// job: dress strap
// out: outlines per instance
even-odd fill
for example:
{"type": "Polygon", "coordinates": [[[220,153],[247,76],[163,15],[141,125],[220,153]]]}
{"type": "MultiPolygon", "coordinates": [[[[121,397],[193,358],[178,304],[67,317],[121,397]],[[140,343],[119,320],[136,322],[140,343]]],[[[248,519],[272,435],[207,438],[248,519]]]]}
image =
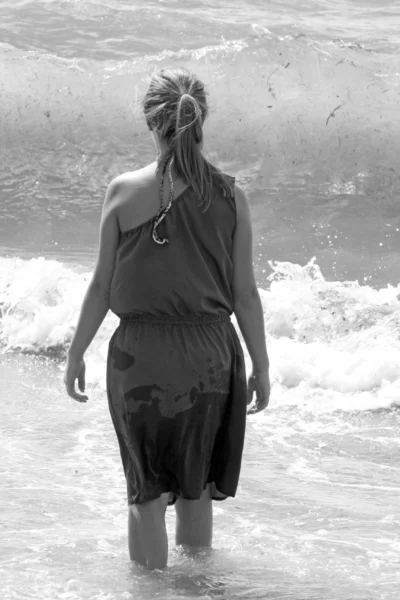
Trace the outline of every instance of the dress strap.
{"type": "Polygon", "coordinates": [[[168,156],[164,162],[163,169],[161,174],[160,189],[160,208],[154,220],[152,230],[152,237],[155,243],[162,245],[169,242],[169,238],[161,238],[158,236],[157,229],[158,225],[163,221],[171,208],[174,195],[174,185],[172,175],[172,170],[173,156],[168,156]],[[164,177],[168,165],[169,193],[169,200],[167,205],[164,209],[163,202],[163,197],[164,177]]]}

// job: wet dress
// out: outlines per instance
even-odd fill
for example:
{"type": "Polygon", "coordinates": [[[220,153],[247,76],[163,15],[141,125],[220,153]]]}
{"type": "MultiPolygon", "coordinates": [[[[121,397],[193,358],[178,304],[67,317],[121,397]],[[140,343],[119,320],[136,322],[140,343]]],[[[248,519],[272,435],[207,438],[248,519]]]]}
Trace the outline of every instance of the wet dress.
{"type": "Polygon", "coordinates": [[[169,242],[163,245],[155,243],[152,237],[153,219],[121,234],[110,292],[110,308],[121,320],[110,341],[107,365],[107,391],[110,412],[117,436],[127,484],[128,504],[141,503],[157,498],[163,493],[170,492],[169,502],[173,503],[177,496],[187,499],[199,499],[207,484],[211,482],[212,498],[220,500],[235,495],[240,472],[246,420],[246,382],[243,352],[230,316],[233,311],[232,283],[233,277],[233,239],[236,223],[234,180],[231,180],[232,192],[230,196],[216,190],[207,212],[198,206],[198,199],[191,188],[187,188],[173,201],[170,211],[158,228],[158,236],[168,238],[169,242]]]}

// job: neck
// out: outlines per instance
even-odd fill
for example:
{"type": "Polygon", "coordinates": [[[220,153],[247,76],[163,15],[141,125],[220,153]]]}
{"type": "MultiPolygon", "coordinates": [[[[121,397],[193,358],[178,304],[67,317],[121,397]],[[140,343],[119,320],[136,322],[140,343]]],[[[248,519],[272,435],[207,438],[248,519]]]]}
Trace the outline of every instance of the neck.
{"type": "Polygon", "coordinates": [[[161,155],[165,155],[165,154],[168,150],[168,144],[165,142],[160,140],[158,144],[157,145],[159,151],[161,155]]]}
{"type": "Polygon", "coordinates": [[[157,160],[157,168],[161,170],[168,168],[169,168],[170,163],[172,168],[172,172],[175,178],[175,172],[173,156],[171,153],[168,153],[168,148],[166,145],[161,152],[157,160]],[[172,160],[172,165],[171,163],[172,160]]]}
{"type": "Polygon", "coordinates": [[[152,135],[155,145],[160,156],[161,156],[165,155],[168,149],[168,145],[165,139],[160,136],[157,132],[151,131],[152,135]]]}

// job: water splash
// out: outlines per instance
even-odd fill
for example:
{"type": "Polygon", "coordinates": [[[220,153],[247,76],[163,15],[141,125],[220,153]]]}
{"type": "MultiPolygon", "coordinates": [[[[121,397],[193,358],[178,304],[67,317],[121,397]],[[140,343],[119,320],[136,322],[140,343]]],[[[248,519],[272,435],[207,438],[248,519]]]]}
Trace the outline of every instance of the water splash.
{"type": "MultiPolygon", "coordinates": [[[[396,404],[400,397],[400,375],[397,367],[400,362],[400,305],[399,300],[400,286],[377,289],[354,282],[331,282],[325,280],[317,263],[314,258],[304,266],[286,262],[271,263],[270,287],[266,290],[260,289],[271,361],[272,376],[275,386],[274,402],[280,405],[301,404],[311,410],[367,410],[396,404]]],[[[73,334],[83,297],[90,279],[90,273],[71,268],[56,261],[39,258],[30,260],[14,259],[0,259],[0,300],[1,306],[0,341],[3,353],[32,353],[63,358],[73,334]]],[[[119,320],[110,313],[104,322],[87,354],[91,383],[105,387],[105,363],[110,337],[119,320]]]]}

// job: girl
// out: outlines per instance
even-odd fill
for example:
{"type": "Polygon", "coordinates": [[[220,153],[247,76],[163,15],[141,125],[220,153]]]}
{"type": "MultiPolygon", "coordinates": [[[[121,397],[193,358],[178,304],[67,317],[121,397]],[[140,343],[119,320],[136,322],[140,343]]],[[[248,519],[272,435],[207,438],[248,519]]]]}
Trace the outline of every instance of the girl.
{"type": "Polygon", "coordinates": [[[221,500],[236,494],[243,448],[247,405],[257,393],[253,413],[268,406],[270,387],[262,308],[253,273],[251,220],[246,196],[233,180],[209,163],[202,155],[203,127],[208,111],[204,86],[195,76],[183,70],[162,70],[153,76],[143,102],[144,117],[158,148],[157,161],[137,171],[123,174],[112,181],[106,193],[101,219],[99,252],[94,273],[83,303],[77,327],[70,346],[64,379],[68,395],[83,403],[88,397],[75,391],[76,378],[81,392],[86,388],[84,354],[110,308],[119,317],[121,322],[110,341],[107,368],[107,389],[110,412],[116,433],[127,483],[129,551],[131,559],[150,568],[164,568],[167,563],[168,544],[165,523],[165,512],[168,504],[176,504],[176,543],[194,547],[212,545],[212,499],[221,500]],[[252,372],[247,385],[242,348],[229,316],[235,314],[252,361],[252,372]]]}

